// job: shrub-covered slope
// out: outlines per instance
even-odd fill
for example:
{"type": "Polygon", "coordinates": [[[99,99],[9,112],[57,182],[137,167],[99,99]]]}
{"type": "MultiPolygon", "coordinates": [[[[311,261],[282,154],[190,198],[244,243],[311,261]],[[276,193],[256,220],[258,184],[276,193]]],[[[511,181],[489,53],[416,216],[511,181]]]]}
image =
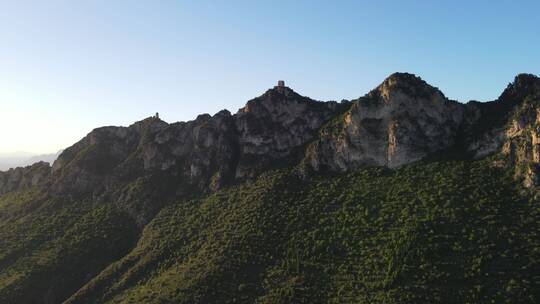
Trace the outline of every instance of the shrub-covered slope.
{"type": "Polygon", "coordinates": [[[94,205],[89,202],[60,201],[42,198],[30,192],[4,196],[0,201],[0,303],[60,303],[76,291],[86,282],[109,264],[129,252],[136,242],[137,232],[135,223],[125,212],[111,204],[94,205]]]}
{"type": "Polygon", "coordinates": [[[204,199],[178,203],[162,210],[144,230],[136,247],[123,258],[109,266],[69,299],[67,303],[420,303],[534,303],[540,300],[540,206],[519,194],[519,187],[504,169],[493,167],[491,160],[424,163],[402,167],[394,171],[374,168],[341,175],[300,178],[295,170],[270,172],[260,177],[254,183],[215,193],[204,199]]]}

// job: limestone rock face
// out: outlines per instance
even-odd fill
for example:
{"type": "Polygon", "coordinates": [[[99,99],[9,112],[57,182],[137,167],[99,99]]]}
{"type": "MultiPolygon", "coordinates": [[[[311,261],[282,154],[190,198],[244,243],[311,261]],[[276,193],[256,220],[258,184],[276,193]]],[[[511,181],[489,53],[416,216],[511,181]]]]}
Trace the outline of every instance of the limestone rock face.
{"type": "Polygon", "coordinates": [[[515,167],[516,175],[523,178],[523,182],[526,187],[535,188],[540,186],[540,95],[537,95],[527,100],[514,111],[505,133],[502,152],[515,167]]]}
{"type": "Polygon", "coordinates": [[[526,102],[527,98],[534,98],[540,89],[540,85],[536,76],[528,74],[520,74],[515,77],[514,82],[510,83],[497,100],[483,103],[473,102],[467,104],[466,107],[470,118],[463,126],[465,138],[464,139],[467,151],[473,158],[480,158],[490,154],[500,152],[508,137],[515,137],[525,125],[524,117],[519,118],[511,116],[526,102]]]}
{"type": "Polygon", "coordinates": [[[465,148],[473,158],[480,158],[495,153],[501,152],[516,169],[516,176],[522,178],[526,187],[539,187],[539,174],[540,146],[538,146],[538,138],[540,127],[540,78],[529,74],[520,74],[510,83],[497,100],[485,103],[466,104],[468,112],[473,112],[477,115],[463,126],[465,137],[465,148]]]}
{"type": "Polygon", "coordinates": [[[381,85],[364,97],[354,101],[352,107],[329,128],[321,131],[321,136],[308,150],[305,162],[316,170],[325,169],[343,171],[369,165],[395,167],[418,160],[431,153],[446,149],[454,145],[459,127],[463,118],[464,107],[460,104],[449,100],[438,90],[411,74],[397,73],[387,78],[381,85]]]}
{"type": "Polygon", "coordinates": [[[134,196],[148,206],[163,198],[163,192],[175,196],[216,190],[224,186],[248,180],[268,169],[298,165],[314,170],[346,171],[365,166],[384,166],[393,168],[450,150],[456,151],[474,159],[501,152],[519,169],[516,175],[524,177],[526,186],[537,187],[540,158],[540,80],[535,76],[526,74],[518,75],[496,101],[484,103],[472,102],[464,104],[449,100],[438,90],[412,74],[395,73],[366,95],[351,102],[321,102],[302,96],[285,86],[278,86],[251,100],[234,115],[225,110],[213,115],[204,114],[191,121],[168,124],[155,117],[148,118],[126,127],[106,127],[95,129],[77,143],[65,150],[54,163],[51,169],[43,165],[16,169],[0,174],[0,194],[37,185],[47,185],[49,190],[58,194],[90,194],[95,197],[120,191],[119,196],[127,201],[135,201],[134,196]],[[152,193],[141,193],[136,189],[154,189],[152,193]],[[153,187],[139,187],[141,183],[151,183],[153,187]]]}
{"type": "Polygon", "coordinates": [[[4,194],[8,192],[31,189],[29,188],[46,185],[49,180],[51,169],[50,165],[45,162],[39,162],[30,166],[14,168],[4,172],[0,172],[0,195],[4,194]]]}
{"type": "Polygon", "coordinates": [[[238,141],[240,149],[240,161],[236,173],[236,178],[242,178],[252,176],[266,166],[271,165],[274,161],[291,156],[298,149],[314,138],[320,127],[336,114],[344,105],[333,102],[320,102],[301,96],[287,87],[275,87],[259,97],[249,101],[245,107],[239,110],[235,117],[236,126],[238,131],[238,141]]]}
{"type": "Polygon", "coordinates": [[[141,156],[145,170],[158,170],[167,171],[203,188],[209,184],[214,190],[230,182],[234,177],[234,172],[238,157],[238,148],[236,130],[233,116],[227,111],[222,111],[213,116],[207,114],[198,116],[196,120],[184,123],[184,122],[172,124],[156,133],[152,140],[141,147],[141,156]]]}
{"type": "Polygon", "coordinates": [[[207,185],[213,176],[214,187],[218,187],[233,174],[237,152],[234,121],[228,111],[223,111],[213,116],[203,114],[193,121],[168,124],[156,118],[149,118],[127,127],[108,127],[96,129],[82,140],[65,151],[53,165],[54,189],[60,192],[82,192],[110,190],[121,183],[155,172],[165,172],[171,176],[184,179],[193,184],[207,185]]]}
{"type": "Polygon", "coordinates": [[[184,191],[193,186],[200,190],[208,189],[214,190],[238,180],[252,177],[278,162],[301,155],[303,145],[314,138],[321,126],[336,114],[343,105],[333,102],[319,102],[303,97],[286,87],[277,87],[269,90],[261,96],[250,101],[234,115],[225,110],[213,116],[206,114],[200,115],[193,121],[168,124],[154,117],[138,122],[128,127],[107,127],[95,129],[80,141],[63,152],[53,166],[53,190],[57,192],[96,193],[114,189],[141,176],[160,174],[167,176],[169,181],[176,180],[178,189],[183,184],[184,191]]]}
{"type": "Polygon", "coordinates": [[[105,190],[115,177],[112,173],[118,169],[138,146],[144,132],[141,132],[141,128],[137,123],[130,127],[104,127],[96,129],[91,132],[85,137],[74,145],[66,149],[58,158],[54,163],[52,168],[53,178],[53,184],[52,189],[56,192],[66,192],[75,193],[98,192],[105,190]]]}

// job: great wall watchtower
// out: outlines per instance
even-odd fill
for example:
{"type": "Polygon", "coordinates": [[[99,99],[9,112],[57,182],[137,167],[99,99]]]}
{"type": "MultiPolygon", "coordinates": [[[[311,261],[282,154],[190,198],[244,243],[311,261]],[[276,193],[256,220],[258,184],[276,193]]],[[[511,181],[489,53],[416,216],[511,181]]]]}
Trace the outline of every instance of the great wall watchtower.
{"type": "Polygon", "coordinates": [[[279,92],[284,93],[286,89],[285,85],[285,81],[283,80],[278,80],[277,85],[277,86],[273,87],[279,92]]]}

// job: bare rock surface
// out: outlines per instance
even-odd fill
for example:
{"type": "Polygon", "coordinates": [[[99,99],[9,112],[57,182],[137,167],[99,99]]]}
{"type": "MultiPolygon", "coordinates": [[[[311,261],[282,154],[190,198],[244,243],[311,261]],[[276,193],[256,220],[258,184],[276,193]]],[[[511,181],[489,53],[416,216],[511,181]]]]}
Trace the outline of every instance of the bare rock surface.
{"type": "Polygon", "coordinates": [[[212,116],[207,114],[199,115],[195,120],[169,124],[153,116],[126,127],[104,127],[95,129],[77,143],[63,151],[51,168],[44,163],[0,173],[0,194],[16,190],[47,185],[47,190],[56,193],[79,193],[97,196],[132,184],[121,196],[138,195],[136,183],[150,182],[165,186],[173,193],[188,193],[194,189],[211,191],[252,178],[267,169],[300,164],[312,170],[346,171],[366,166],[382,166],[393,168],[452,150],[476,159],[500,152],[513,164],[519,165],[516,175],[524,177],[526,186],[534,187],[538,185],[540,155],[539,78],[529,74],[520,74],[508,86],[497,100],[485,103],[471,102],[464,104],[447,99],[442,92],[413,74],[394,73],[366,95],[350,102],[320,102],[301,95],[282,84],[251,100],[234,115],[224,110],[212,116]]]}
{"type": "Polygon", "coordinates": [[[333,125],[321,132],[321,137],[309,149],[307,155],[307,163],[317,170],[324,169],[343,171],[364,166],[386,166],[392,168],[419,160],[431,153],[446,149],[455,143],[459,127],[463,118],[464,105],[448,100],[439,90],[429,85],[414,75],[402,73],[397,73],[392,75],[374,90],[365,96],[354,101],[352,107],[333,125]]]}

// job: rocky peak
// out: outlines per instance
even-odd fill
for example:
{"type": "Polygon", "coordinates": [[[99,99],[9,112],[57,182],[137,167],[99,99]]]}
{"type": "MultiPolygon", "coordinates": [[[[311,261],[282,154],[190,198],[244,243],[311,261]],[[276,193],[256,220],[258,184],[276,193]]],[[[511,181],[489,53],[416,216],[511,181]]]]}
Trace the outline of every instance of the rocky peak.
{"type": "MultiPolygon", "coordinates": [[[[507,156],[507,160],[514,165],[516,176],[523,178],[523,183],[526,187],[539,189],[540,185],[540,109],[538,106],[540,100],[536,99],[533,104],[527,102],[519,106],[510,120],[506,129],[501,131],[499,146],[502,145],[502,153],[507,156]]],[[[540,198],[540,192],[538,194],[540,198]]]]}
{"type": "Polygon", "coordinates": [[[469,118],[463,128],[466,142],[467,150],[475,158],[482,157],[500,151],[504,142],[508,140],[510,134],[514,134],[515,130],[515,126],[521,126],[526,125],[525,121],[533,119],[527,116],[533,112],[526,115],[523,114],[529,111],[522,110],[532,107],[527,101],[529,101],[540,98],[540,78],[531,74],[520,74],[515,77],[513,82],[508,84],[507,88],[503,91],[499,98],[490,102],[472,102],[468,103],[466,108],[469,118]]]}
{"type": "Polygon", "coordinates": [[[379,87],[387,86],[388,87],[400,87],[423,86],[431,86],[419,77],[410,73],[396,72],[387,77],[382,83],[379,87]]]}
{"type": "Polygon", "coordinates": [[[285,110],[294,104],[308,103],[313,101],[308,98],[301,96],[289,87],[280,87],[276,86],[275,88],[269,89],[262,95],[247,102],[245,106],[239,110],[237,114],[241,115],[243,113],[253,113],[256,115],[276,114],[275,113],[285,110]]]}
{"type": "Polygon", "coordinates": [[[145,132],[154,132],[164,128],[170,125],[159,118],[155,116],[152,116],[136,122],[129,126],[129,128],[136,131],[141,134],[145,132]]]}
{"type": "Polygon", "coordinates": [[[429,98],[434,95],[438,95],[444,99],[444,95],[436,88],[430,85],[419,77],[413,74],[405,73],[394,73],[387,78],[376,88],[370,92],[367,96],[372,99],[378,100],[384,103],[387,103],[395,100],[397,95],[405,95],[413,98],[429,98]]]}
{"type": "Polygon", "coordinates": [[[500,101],[513,102],[520,102],[526,97],[530,95],[540,95],[540,78],[532,74],[523,74],[516,75],[513,82],[508,84],[507,88],[503,92],[499,98],[500,101]]]}
{"type": "Polygon", "coordinates": [[[457,133],[463,117],[463,105],[447,100],[440,91],[414,75],[405,73],[396,73],[385,79],[382,84],[365,96],[354,101],[350,109],[341,120],[322,131],[320,139],[314,142],[308,150],[306,162],[314,169],[344,170],[369,165],[395,167],[418,160],[429,154],[449,148],[455,143],[457,133]]]}
{"type": "Polygon", "coordinates": [[[274,160],[292,156],[293,151],[305,144],[314,137],[320,127],[339,112],[340,105],[335,102],[319,102],[303,96],[284,86],[277,86],[258,97],[249,101],[244,108],[240,109],[235,116],[235,120],[238,133],[238,140],[241,154],[236,176],[240,178],[251,176],[265,167],[270,165],[274,160]]]}

